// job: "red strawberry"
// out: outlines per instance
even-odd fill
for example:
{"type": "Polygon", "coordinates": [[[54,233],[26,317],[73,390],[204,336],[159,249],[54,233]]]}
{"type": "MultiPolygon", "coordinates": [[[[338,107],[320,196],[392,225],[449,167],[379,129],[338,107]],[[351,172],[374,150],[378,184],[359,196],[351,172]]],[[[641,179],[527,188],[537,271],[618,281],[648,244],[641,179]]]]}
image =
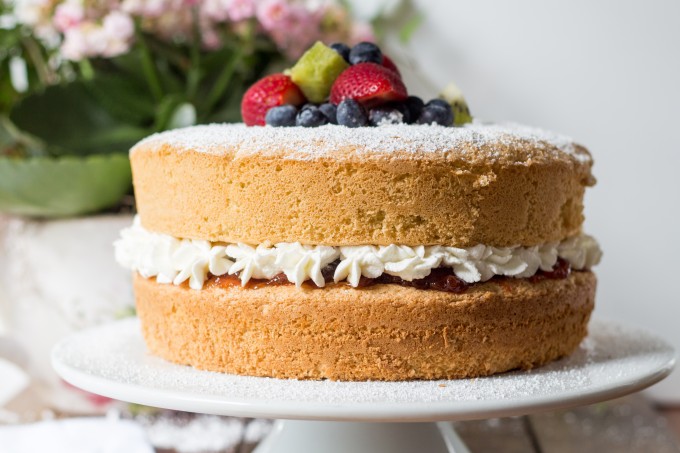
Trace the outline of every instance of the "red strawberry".
{"type": "Polygon", "coordinates": [[[383,58],[382,65],[387,68],[393,71],[398,75],[401,77],[400,71],[393,61],[388,56],[383,54],[383,58]]]}
{"type": "Polygon", "coordinates": [[[370,107],[388,102],[405,100],[408,96],[406,88],[397,73],[381,65],[369,62],[365,62],[351,66],[341,73],[335,81],[331,89],[330,102],[334,104],[338,104],[345,99],[349,98],[354,99],[365,106],[370,107]]]}
{"type": "Polygon", "coordinates": [[[299,105],[303,104],[306,100],[300,89],[293,83],[289,76],[282,74],[274,74],[261,79],[253,84],[244,94],[241,105],[241,112],[244,123],[249,126],[260,125],[265,125],[265,115],[270,108],[286,104],[299,105]]]}

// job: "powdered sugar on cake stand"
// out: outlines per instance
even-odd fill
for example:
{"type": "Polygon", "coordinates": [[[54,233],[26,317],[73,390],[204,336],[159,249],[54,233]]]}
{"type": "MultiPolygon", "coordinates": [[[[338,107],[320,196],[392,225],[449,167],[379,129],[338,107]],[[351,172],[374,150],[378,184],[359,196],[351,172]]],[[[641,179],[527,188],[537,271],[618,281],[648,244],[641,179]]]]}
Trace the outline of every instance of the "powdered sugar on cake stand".
{"type": "Polygon", "coordinates": [[[286,380],[238,376],[202,371],[170,363],[149,354],[143,342],[137,319],[129,319],[70,336],[54,348],[53,364],[58,373],[70,383],[89,391],[122,400],[159,407],[213,414],[303,420],[334,420],[354,423],[322,422],[287,422],[279,425],[257,452],[311,451],[310,438],[318,436],[325,452],[355,451],[394,452],[408,451],[408,442],[435,442],[429,447],[431,452],[466,451],[458,440],[449,425],[384,423],[365,425],[364,421],[387,422],[458,420],[518,415],[591,403],[617,397],[648,387],[668,375],[674,366],[674,351],[666,342],[646,332],[601,321],[591,322],[590,334],[577,351],[569,357],[532,371],[517,371],[484,378],[456,380],[394,382],[351,382],[286,380]],[[344,440],[335,446],[327,445],[335,436],[344,440]],[[441,433],[443,437],[432,436],[433,430],[441,433]]]}

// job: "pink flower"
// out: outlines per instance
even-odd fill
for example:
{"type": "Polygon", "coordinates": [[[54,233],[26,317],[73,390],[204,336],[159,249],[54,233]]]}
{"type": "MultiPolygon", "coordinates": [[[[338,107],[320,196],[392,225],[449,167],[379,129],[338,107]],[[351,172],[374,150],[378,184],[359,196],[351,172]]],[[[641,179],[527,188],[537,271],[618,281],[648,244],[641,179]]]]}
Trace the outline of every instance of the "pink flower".
{"type": "Polygon", "coordinates": [[[102,25],[104,31],[108,39],[106,47],[101,55],[109,57],[126,53],[129,49],[130,42],[134,35],[134,23],[132,19],[129,15],[119,11],[114,10],[104,17],[102,25]]]}
{"type": "Polygon", "coordinates": [[[67,60],[77,61],[82,59],[85,54],[85,47],[81,32],[78,28],[71,28],[65,32],[64,38],[60,50],[62,57],[67,60]]]}
{"type": "Polygon", "coordinates": [[[48,24],[59,38],[58,30],[63,34],[63,40],[54,42],[56,47],[60,45],[63,58],[74,60],[92,57],[111,57],[128,52],[135,36],[135,23],[133,19],[137,20],[144,31],[165,40],[190,41],[193,37],[197,10],[202,46],[207,49],[219,49],[223,44],[220,31],[227,29],[237,34],[246,30],[251,33],[248,20],[256,19],[259,26],[257,32],[266,34],[287,57],[296,58],[316,40],[333,41],[353,41],[372,40],[373,36],[368,24],[354,24],[347,10],[338,0],[95,0],[14,0],[32,5],[31,12],[42,11],[43,3],[55,5],[47,16],[48,24]]]}
{"type": "Polygon", "coordinates": [[[104,29],[111,38],[126,41],[132,38],[134,34],[134,23],[132,19],[129,15],[119,11],[114,10],[105,16],[102,24],[104,29]]]}
{"type": "Polygon", "coordinates": [[[111,57],[123,54],[129,50],[131,41],[134,36],[134,24],[130,16],[122,12],[114,10],[105,16],[101,24],[90,21],[84,21],[67,29],[64,33],[64,40],[61,47],[61,55],[68,60],[78,61],[85,58],[98,56],[111,57]]]}
{"type": "Polygon", "coordinates": [[[201,3],[201,11],[203,15],[215,21],[224,21],[229,20],[235,22],[239,22],[254,17],[256,8],[256,0],[206,0],[201,3]]]}
{"type": "Polygon", "coordinates": [[[53,19],[53,23],[58,30],[63,32],[80,24],[84,19],[85,14],[83,6],[81,2],[77,0],[72,0],[60,4],[56,7],[53,19]]]}
{"type": "Polygon", "coordinates": [[[230,1],[226,0],[203,0],[201,7],[201,12],[203,16],[215,21],[225,21],[228,17],[227,3],[230,1]]]}
{"type": "Polygon", "coordinates": [[[20,23],[32,26],[37,26],[49,21],[49,15],[53,4],[53,0],[15,0],[13,5],[14,13],[20,23]]]}
{"type": "Polygon", "coordinates": [[[201,38],[203,47],[208,50],[216,50],[220,48],[222,43],[221,37],[217,31],[213,28],[204,26],[202,29],[201,38]]]}
{"type": "Polygon", "coordinates": [[[80,25],[67,29],[64,34],[64,40],[61,47],[61,53],[63,57],[69,60],[79,61],[87,57],[101,54],[105,50],[108,39],[103,28],[100,26],[91,22],[82,22],[80,25]]]}
{"type": "Polygon", "coordinates": [[[270,31],[281,27],[281,25],[285,23],[290,12],[290,6],[286,0],[265,0],[258,3],[256,10],[256,17],[265,30],[270,31]]]}
{"type": "Polygon", "coordinates": [[[173,7],[172,2],[167,0],[123,0],[121,8],[124,12],[135,15],[139,15],[148,18],[153,18],[158,17],[173,7]]]}
{"type": "Polygon", "coordinates": [[[296,58],[315,41],[321,37],[321,23],[324,13],[323,7],[311,10],[301,4],[289,3],[282,0],[267,0],[257,5],[257,17],[262,26],[270,35],[279,48],[283,50],[289,57],[296,58]]]}
{"type": "Polygon", "coordinates": [[[256,3],[255,0],[230,0],[227,7],[228,15],[230,20],[237,22],[249,19],[255,16],[255,7],[256,3]]]}
{"type": "Polygon", "coordinates": [[[294,3],[281,0],[266,0],[257,4],[256,16],[262,26],[269,34],[279,48],[292,58],[299,57],[306,48],[321,37],[321,23],[324,13],[324,8],[320,5],[313,9],[309,9],[303,4],[294,3]]]}
{"type": "Polygon", "coordinates": [[[55,0],[16,0],[8,3],[12,5],[13,13],[19,23],[27,25],[32,28],[33,33],[42,40],[50,47],[57,47],[60,40],[59,32],[56,30],[52,21],[52,13],[54,6],[55,0]]]}

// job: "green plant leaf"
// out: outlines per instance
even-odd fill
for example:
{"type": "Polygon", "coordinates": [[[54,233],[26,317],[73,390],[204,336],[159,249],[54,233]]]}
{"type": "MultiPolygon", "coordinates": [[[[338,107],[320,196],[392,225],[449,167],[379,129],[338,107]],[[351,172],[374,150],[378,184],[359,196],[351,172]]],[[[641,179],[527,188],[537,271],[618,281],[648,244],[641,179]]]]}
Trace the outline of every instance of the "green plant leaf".
{"type": "Polygon", "coordinates": [[[29,135],[19,130],[10,120],[6,115],[0,113],[0,156],[4,155],[39,156],[43,156],[47,155],[44,143],[29,135]]]}
{"type": "Polygon", "coordinates": [[[67,156],[58,158],[38,157],[23,159],[18,158],[0,157],[0,212],[18,215],[42,217],[59,217],[79,215],[95,212],[115,205],[131,188],[131,174],[128,156],[124,154],[81,156],[67,156]]]}
{"type": "Polygon", "coordinates": [[[234,84],[238,87],[237,89],[229,90],[222,101],[212,113],[201,122],[210,123],[218,123],[225,122],[229,123],[242,121],[241,114],[241,100],[246,87],[241,84],[234,84]]]}
{"type": "MultiPolygon", "coordinates": [[[[157,72],[164,94],[173,93],[184,93],[184,82],[185,72],[190,62],[182,46],[166,43],[149,35],[143,34],[154,57],[153,63],[157,66],[157,72]]],[[[142,82],[148,92],[148,86],[144,68],[144,53],[142,48],[135,46],[126,54],[104,61],[111,64],[126,77],[133,77],[142,82]]],[[[151,92],[147,93],[151,97],[151,92]]]]}
{"type": "Polygon", "coordinates": [[[175,112],[178,107],[186,102],[185,96],[178,94],[168,94],[156,106],[155,120],[154,129],[157,131],[162,131],[168,129],[175,112]]]}
{"type": "Polygon", "coordinates": [[[41,92],[27,96],[11,110],[10,119],[20,129],[36,137],[46,143],[50,152],[57,155],[70,154],[80,155],[125,152],[135,143],[148,134],[148,130],[115,118],[103,108],[88,91],[85,82],[74,82],[66,85],[51,86],[41,92]]]}
{"type": "MultiPolygon", "coordinates": [[[[0,57],[0,73],[3,75],[0,78],[0,112],[7,112],[19,97],[19,93],[17,93],[12,83],[10,75],[10,60],[0,57]]],[[[0,49],[2,49],[1,44],[0,49]]]]}
{"type": "Polygon", "coordinates": [[[86,84],[87,89],[99,105],[107,110],[114,118],[131,124],[142,125],[149,125],[153,122],[154,110],[154,100],[142,80],[120,73],[108,73],[98,72],[94,78],[86,84]]]}
{"type": "Polygon", "coordinates": [[[424,20],[424,15],[421,13],[417,13],[408,19],[408,21],[399,29],[399,39],[402,44],[406,44],[409,43],[413,35],[420,27],[424,20]]]}
{"type": "Polygon", "coordinates": [[[20,31],[16,28],[12,28],[8,29],[4,28],[0,28],[0,48],[5,49],[10,49],[10,48],[18,45],[21,39],[20,31]]]}

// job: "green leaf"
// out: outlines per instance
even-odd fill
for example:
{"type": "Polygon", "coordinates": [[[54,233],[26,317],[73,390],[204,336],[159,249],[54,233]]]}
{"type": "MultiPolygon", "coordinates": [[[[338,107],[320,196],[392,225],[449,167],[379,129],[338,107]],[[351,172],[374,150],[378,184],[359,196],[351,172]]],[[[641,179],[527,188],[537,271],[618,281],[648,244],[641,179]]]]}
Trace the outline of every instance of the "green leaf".
{"type": "Polygon", "coordinates": [[[242,54],[239,50],[229,54],[229,58],[224,63],[223,68],[219,71],[217,79],[214,82],[207,97],[205,108],[207,112],[212,112],[215,105],[219,104],[220,99],[224,97],[224,92],[226,91],[234,77],[235,72],[239,63],[242,58],[242,54]]]}
{"type": "Polygon", "coordinates": [[[153,122],[154,110],[154,101],[143,81],[130,76],[126,76],[122,74],[98,72],[94,79],[88,82],[85,86],[96,102],[117,120],[136,125],[149,125],[153,122]]]}
{"type": "Polygon", "coordinates": [[[44,144],[35,138],[19,130],[4,114],[0,114],[0,155],[16,155],[43,156],[47,155],[44,144]]]}
{"type": "Polygon", "coordinates": [[[229,123],[241,121],[241,101],[244,92],[247,87],[242,83],[238,83],[234,86],[239,87],[232,90],[228,90],[223,100],[212,113],[200,122],[208,123],[218,123],[225,122],[229,123]]]}
{"type": "Polygon", "coordinates": [[[93,62],[96,68],[101,70],[96,72],[107,72],[110,64],[114,71],[123,74],[127,77],[133,77],[143,81],[144,75],[141,65],[141,51],[139,48],[133,47],[129,52],[109,59],[95,59],[93,62]]]}
{"type": "Polygon", "coordinates": [[[149,133],[147,129],[128,123],[116,118],[103,108],[89,92],[85,82],[74,82],[69,84],[49,87],[42,92],[27,96],[12,109],[10,118],[17,127],[45,142],[52,153],[57,155],[68,154],[85,155],[127,151],[131,146],[149,133]]]}
{"type": "Polygon", "coordinates": [[[0,46],[3,50],[11,48],[18,45],[21,39],[21,35],[19,29],[15,28],[8,29],[0,28],[0,46]]]}
{"type": "Polygon", "coordinates": [[[84,157],[68,156],[57,158],[39,157],[24,159],[0,157],[0,212],[18,215],[45,217],[58,217],[80,215],[99,211],[115,205],[131,188],[131,174],[129,160],[126,154],[112,154],[110,155],[96,155],[84,157]]]}
{"type": "Polygon", "coordinates": [[[0,112],[7,112],[19,97],[19,93],[17,93],[12,83],[10,75],[10,60],[0,58],[0,73],[3,74],[0,78],[0,112]]]}
{"type": "Polygon", "coordinates": [[[407,44],[411,39],[413,35],[418,29],[422,23],[424,19],[424,15],[421,13],[417,13],[408,19],[408,21],[403,25],[399,31],[399,39],[402,44],[407,44]]]}
{"type": "Polygon", "coordinates": [[[168,129],[174,113],[179,106],[186,102],[185,96],[178,94],[168,94],[158,104],[156,108],[154,129],[157,131],[162,131],[168,129]]]}

